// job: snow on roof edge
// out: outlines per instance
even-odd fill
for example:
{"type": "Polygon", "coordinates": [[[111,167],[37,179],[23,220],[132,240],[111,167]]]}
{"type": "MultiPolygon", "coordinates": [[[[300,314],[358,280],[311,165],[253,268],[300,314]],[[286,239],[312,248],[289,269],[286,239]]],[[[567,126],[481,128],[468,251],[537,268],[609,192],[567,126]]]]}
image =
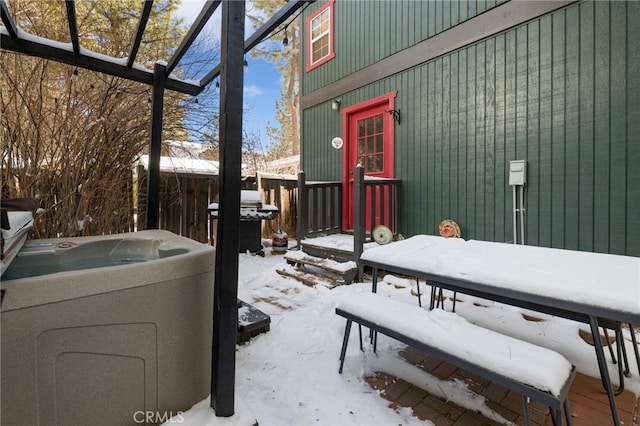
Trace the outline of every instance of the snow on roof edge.
{"type": "MultiPolygon", "coordinates": [[[[204,174],[219,175],[219,164],[217,161],[197,159],[187,158],[177,158],[164,156],[160,158],[160,171],[163,172],[184,173],[199,174],[204,174]]],[[[145,154],[139,158],[138,164],[142,165],[146,169],[148,169],[149,161],[149,156],[145,154]]]]}

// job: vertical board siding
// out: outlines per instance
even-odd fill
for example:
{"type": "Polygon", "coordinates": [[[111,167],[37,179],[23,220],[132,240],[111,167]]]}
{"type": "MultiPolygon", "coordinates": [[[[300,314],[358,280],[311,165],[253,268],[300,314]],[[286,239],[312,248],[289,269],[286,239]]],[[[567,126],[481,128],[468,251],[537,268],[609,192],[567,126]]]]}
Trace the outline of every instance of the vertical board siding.
{"type": "MultiPolygon", "coordinates": [[[[593,156],[594,160],[594,194],[593,198],[594,206],[593,222],[595,228],[609,223],[610,161],[609,156],[610,131],[609,124],[610,120],[609,111],[610,100],[609,95],[610,84],[594,84],[593,100],[594,108],[593,112],[594,136],[593,156]]],[[[594,4],[595,9],[594,22],[594,82],[610,82],[610,2],[598,2],[594,4]]],[[[593,247],[594,251],[603,252],[609,252],[609,234],[594,231],[593,247]]]]}
{"type": "MultiPolygon", "coordinates": [[[[640,2],[630,2],[626,4],[627,9],[626,32],[626,57],[627,61],[625,79],[627,89],[626,108],[614,111],[618,114],[625,114],[627,126],[626,138],[627,142],[627,150],[626,165],[627,179],[626,204],[614,207],[621,208],[626,205],[626,228],[624,232],[614,234],[611,238],[626,238],[626,252],[633,250],[636,256],[640,256],[640,250],[638,246],[638,240],[640,233],[640,190],[639,185],[640,177],[640,124],[640,56],[637,52],[640,45],[640,2]]],[[[617,49],[619,46],[611,46],[617,49]]]]}
{"type": "MultiPolygon", "coordinates": [[[[395,0],[393,1],[335,1],[334,6],[334,25],[336,29],[334,43],[336,57],[314,70],[302,73],[304,93],[311,92],[374,63],[397,52],[444,31],[489,9],[507,0],[484,2],[473,0],[435,1],[395,0]]],[[[319,1],[309,5],[304,11],[303,20],[323,5],[325,1],[319,1]]],[[[303,44],[301,52],[306,62],[307,46],[303,44]]]]}
{"type": "Polygon", "coordinates": [[[550,83],[551,87],[551,136],[551,162],[549,172],[551,176],[551,204],[552,208],[550,212],[551,222],[551,247],[565,247],[565,241],[565,197],[563,192],[558,189],[564,185],[565,179],[565,119],[566,59],[565,14],[557,14],[551,16],[552,25],[551,32],[552,79],[550,83]]]}
{"type": "MultiPolygon", "coordinates": [[[[540,79],[539,68],[539,61],[540,51],[538,43],[540,38],[539,27],[539,19],[528,25],[525,37],[526,64],[523,71],[526,77],[523,81],[526,92],[525,106],[526,122],[524,133],[526,148],[522,157],[528,161],[528,180],[541,182],[539,148],[540,141],[539,136],[540,131],[539,112],[540,101],[539,96],[540,79]]],[[[527,216],[525,236],[525,241],[539,241],[540,231],[539,224],[540,210],[534,207],[540,205],[540,185],[525,186],[527,197],[525,204],[525,209],[529,203],[535,208],[526,211],[527,216]]]]}
{"type": "Polygon", "coordinates": [[[593,173],[594,165],[594,134],[593,130],[594,124],[594,62],[594,2],[588,2],[581,7],[579,13],[579,92],[579,140],[580,144],[578,172],[579,180],[578,203],[579,208],[578,215],[578,227],[584,232],[579,232],[578,243],[578,250],[593,250],[593,232],[588,232],[588,228],[594,228],[593,219],[594,177],[593,173]]]}
{"type": "MultiPolygon", "coordinates": [[[[416,94],[416,99],[418,103],[418,107],[419,115],[417,115],[419,126],[411,126],[415,128],[413,138],[414,145],[421,135],[427,131],[429,122],[429,105],[421,100],[420,94],[416,94]]],[[[415,179],[421,182],[427,181],[429,168],[424,162],[427,157],[427,148],[426,144],[417,143],[418,148],[415,152],[414,161],[416,173],[415,174],[415,179]]],[[[427,223],[426,213],[428,212],[428,202],[426,197],[418,197],[415,201],[415,208],[421,212],[419,226],[426,231],[427,223]]],[[[421,76],[418,81],[419,87],[428,87],[428,70],[424,66],[415,71],[421,76]]],[[[406,194],[410,193],[401,187],[401,190],[406,194]]],[[[402,208],[399,213],[402,215],[402,208]]]]}
{"type": "MultiPolygon", "coordinates": [[[[436,234],[439,221],[449,218],[459,223],[464,238],[509,242],[513,240],[512,187],[508,185],[509,160],[527,160],[527,180],[525,188],[525,241],[531,245],[640,256],[640,50],[640,2],[613,2],[583,1],[554,12],[371,85],[343,95],[341,106],[349,106],[397,89],[396,108],[401,111],[401,124],[395,126],[395,176],[402,180],[399,211],[400,231],[405,236],[421,233],[436,234]]],[[[340,115],[324,104],[304,111],[305,166],[311,179],[341,179],[341,152],[330,148],[330,139],[341,133],[340,115]]],[[[495,2],[462,2],[446,7],[439,2],[420,2],[424,36],[494,6],[495,2]]],[[[376,8],[392,13],[382,2],[376,8]]],[[[400,6],[394,12],[404,16],[400,6]]]]}
{"type": "Polygon", "coordinates": [[[566,13],[565,20],[566,26],[564,35],[566,42],[564,53],[566,57],[564,74],[565,82],[565,91],[563,95],[565,100],[564,123],[559,124],[564,127],[565,134],[564,145],[564,163],[563,167],[564,179],[558,188],[565,191],[565,208],[563,224],[565,230],[564,247],[571,249],[578,249],[578,235],[579,223],[578,218],[579,212],[578,203],[579,177],[578,173],[579,165],[579,143],[580,139],[579,128],[579,71],[578,67],[579,61],[579,8],[569,8],[566,13]]]}
{"type": "MultiPolygon", "coordinates": [[[[539,118],[538,135],[539,163],[537,170],[539,177],[539,183],[538,201],[539,205],[552,206],[552,138],[551,134],[552,130],[552,24],[550,15],[540,19],[538,43],[539,59],[538,65],[539,79],[538,91],[537,95],[539,99],[537,113],[539,118]]],[[[538,223],[528,229],[537,230],[539,245],[548,247],[552,245],[551,240],[552,236],[551,209],[546,209],[538,212],[538,223]]]]}
{"type": "Polygon", "coordinates": [[[505,149],[506,136],[505,132],[506,124],[505,116],[506,104],[506,61],[505,55],[506,47],[506,39],[504,35],[499,35],[495,41],[495,53],[494,57],[495,69],[494,79],[495,83],[494,89],[495,103],[494,128],[494,138],[495,172],[494,176],[495,182],[494,201],[493,205],[494,227],[494,239],[504,242],[507,238],[505,234],[506,226],[508,219],[503,207],[507,200],[505,196],[507,185],[506,173],[507,167],[507,163],[505,149]]]}
{"type": "MultiPolygon", "coordinates": [[[[610,35],[610,57],[609,90],[610,106],[609,115],[610,119],[609,152],[610,179],[609,184],[610,194],[609,221],[610,225],[608,239],[610,253],[625,253],[626,241],[626,224],[627,214],[626,210],[619,207],[626,205],[626,196],[628,189],[626,177],[627,169],[627,162],[626,145],[634,143],[638,147],[638,140],[631,142],[627,137],[627,114],[632,110],[627,108],[627,92],[625,88],[627,84],[627,60],[629,41],[624,31],[611,31],[617,28],[627,28],[627,4],[622,2],[615,2],[610,4],[611,8],[610,13],[611,19],[609,27],[610,35]]],[[[638,93],[639,87],[630,87],[629,93],[638,93]]],[[[640,215],[640,205],[636,203],[636,215],[640,215]]],[[[636,178],[635,192],[639,191],[636,178]]],[[[635,225],[636,233],[640,227],[635,225]]]]}
{"type": "MultiPolygon", "coordinates": [[[[307,160],[303,162],[308,181],[309,180],[321,181],[326,180],[340,180],[342,169],[342,151],[332,148],[331,141],[334,137],[342,136],[341,131],[341,116],[339,112],[331,109],[331,104],[327,103],[315,107],[309,110],[303,111],[305,123],[314,123],[313,127],[308,124],[304,126],[303,140],[305,140],[304,157],[312,160],[307,160]],[[313,117],[313,119],[307,119],[307,117],[313,117]]],[[[344,103],[346,99],[342,98],[344,103]]]]}

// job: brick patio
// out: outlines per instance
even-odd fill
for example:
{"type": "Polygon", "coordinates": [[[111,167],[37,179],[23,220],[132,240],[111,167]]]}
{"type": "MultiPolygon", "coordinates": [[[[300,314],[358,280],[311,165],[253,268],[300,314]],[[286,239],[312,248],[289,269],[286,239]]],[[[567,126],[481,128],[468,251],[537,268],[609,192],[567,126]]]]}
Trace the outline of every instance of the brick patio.
{"type": "MultiPolygon", "coordinates": [[[[379,373],[366,379],[371,387],[380,391],[380,395],[389,401],[391,407],[409,407],[413,409],[413,414],[422,420],[430,420],[437,426],[494,426],[500,424],[473,410],[466,409],[442,398],[430,394],[424,390],[405,381],[384,373],[379,373]]],[[[486,398],[486,405],[507,420],[518,425],[523,425],[522,405],[519,395],[487,380],[457,368],[412,348],[407,348],[400,354],[408,361],[429,373],[443,380],[459,379],[464,381],[470,390],[486,398]]],[[[612,424],[611,415],[607,397],[601,385],[600,380],[578,373],[569,394],[570,404],[574,426],[600,426],[612,424]]],[[[626,426],[640,426],[640,400],[632,393],[626,390],[616,398],[621,423],[626,426]]],[[[531,424],[537,426],[552,426],[547,407],[533,400],[529,406],[531,424]]]]}

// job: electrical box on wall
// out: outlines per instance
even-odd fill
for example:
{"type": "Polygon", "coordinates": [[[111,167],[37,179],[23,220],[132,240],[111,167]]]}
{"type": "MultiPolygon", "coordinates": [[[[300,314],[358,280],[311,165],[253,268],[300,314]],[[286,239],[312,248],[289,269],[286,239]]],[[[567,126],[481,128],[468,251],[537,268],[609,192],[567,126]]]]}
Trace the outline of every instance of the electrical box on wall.
{"type": "Polygon", "coordinates": [[[509,174],[509,185],[524,185],[526,182],[526,160],[514,160],[510,161],[509,174]]]}

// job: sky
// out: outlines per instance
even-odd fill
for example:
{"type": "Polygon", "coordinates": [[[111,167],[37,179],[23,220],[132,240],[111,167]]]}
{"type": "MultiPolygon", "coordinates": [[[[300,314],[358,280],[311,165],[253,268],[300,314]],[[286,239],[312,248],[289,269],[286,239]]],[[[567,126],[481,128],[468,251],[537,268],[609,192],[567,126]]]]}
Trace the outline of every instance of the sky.
{"type": "MultiPolygon", "coordinates": [[[[248,63],[244,75],[244,90],[245,118],[243,124],[244,132],[259,134],[266,145],[267,139],[266,128],[267,124],[279,126],[275,117],[275,100],[280,97],[280,90],[282,83],[282,77],[272,63],[259,59],[254,59],[248,53],[245,57],[248,63]]],[[[179,16],[183,17],[187,25],[191,24],[196,19],[204,4],[205,0],[183,0],[177,12],[179,16]]],[[[212,34],[219,34],[220,6],[212,18],[212,34]]],[[[255,29],[247,22],[245,26],[246,38],[252,34],[255,29]]],[[[248,3],[247,8],[252,7],[248,3]]]]}
{"type": "MultiPolygon", "coordinates": [[[[365,282],[339,286],[333,289],[320,285],[312,288],[277,274],[276,269],[294,268],[284,261],[283,255],[272,253],[268,240],[264,240],[266,257],[240,254],[238,292],[239,298],[270,316],[270,330],[236,347],[236,394],[235,415],[229,418],[216,418],[206,398],[164,425],[180,424],[184,426],[249,425],[256,422],[262,426],[303,425],[428,425],[433,423],[422,422],[407,408],[392,408],[386,400],[367,384],[364,378],[380,371],[395,376],[466,408],[476,410],[499,423],[510,424],[480,396],[471,391],[465,382],[458,380],[441,380],[408,363],[399,354],[406,346],[385,336],[379,336],[377,354],[373,354],[371,346],[365,338],[365,352],[359,352],[356,328],[352,331],[342,374],[338,374],[340,348],[345,324],[345,319],[335,314],[335,307],[371,291],[370,277],[365,277],[365,282]]],[[[583,374],[599,377],[594,349],[578,335],[579,330],[589,330],[587,325],[457,293],[456,313],[470,323],[548,348],[561,354],[583,374]],[[539,321],[527,320],[523,313],[543,320],[539,321]]],[[[378,283],[378,294],[417,307],[416,280],[388,274],[378,283]]],[[[633,356],[628,328],[624,330],[625,346],[630,357],[632,376],[625,380],[625,388],[640,396],[640,381],[633,356]]],[[[618,383],[617,369],[606,354],[612,382],[618,383]]],[[[422,294],[430,294],[423,281],[421,287],[422,294]]],[[[470,335],[460,341],[475,341],[476,336],[470,335]]],[[[521,365],[520,370],[526,372],[529,365],[521,365]]],[[[448,311],[451,307],[450,300],[445,304],[448,311]]],[[[481,255],[484,251],[479,247],[476,254],[481,255]]],[[[444,292],[450,299],[452,294],[444,292]]]]}

